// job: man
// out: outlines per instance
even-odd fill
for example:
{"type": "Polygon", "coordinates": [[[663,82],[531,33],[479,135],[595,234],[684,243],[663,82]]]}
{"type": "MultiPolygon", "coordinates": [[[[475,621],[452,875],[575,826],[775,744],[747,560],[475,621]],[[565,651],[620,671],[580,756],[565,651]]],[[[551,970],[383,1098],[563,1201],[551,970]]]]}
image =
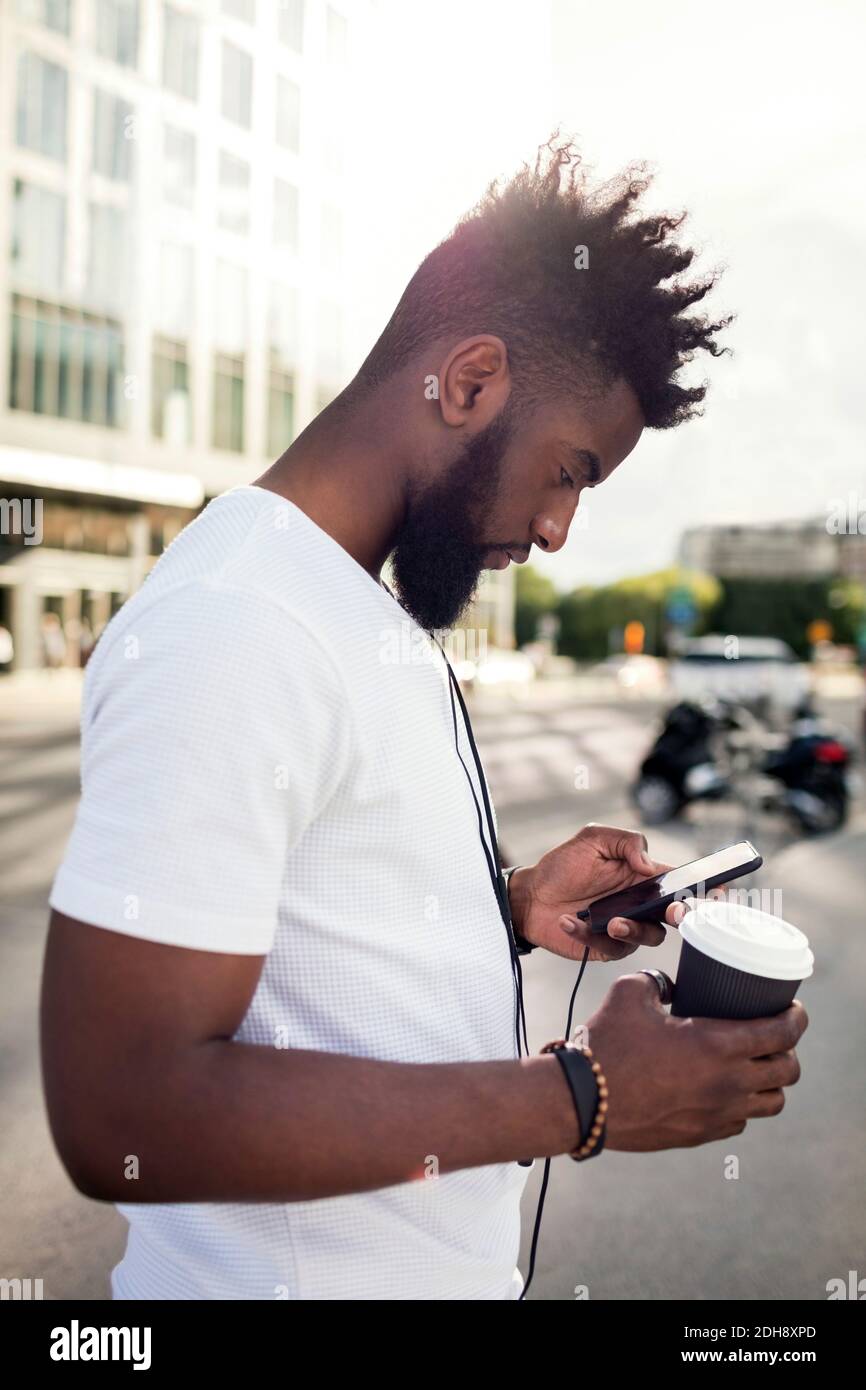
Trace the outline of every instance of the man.
{"type": "MultiPolygon", "coordinates": [[[[689,417],[704,393],[677,383],[679,365],[724,326],[684,313],[710,286],[681,282],[693,254],[674,243],[675,219],[637,216],[639,180],[593,190],[564,145],[488,196],[422,264],[355,380],[258,482],[218,497],[178,539],[104,633],[88,667],[83,725],[82,798],[70,845],[54,885],[43,994],[44,1072],[53,1136],[81,1192],[117,1203],[131,1224],[127,1250],[111,1281],[116,1298],[516,1299],[520,1201],[529,1158],[572,1152],[585,1136],[558,1056],[517,1057],[513,960],[489,869],[466,730],[452,710],[447,671],[432,641],[423,660],[401,658],[401,637],[449,627],[465,609],[482,571],[563,546],[582,490],[602,484],[634,449],[644,427],[667,428],[689,417]],[[377,578],[390,554],[397,596],[377,578]]],[[[608,1084],[607,1150],[657,1150],[738,1135],[749,1118],[776,1114],[799,1071],[794,1047],[807,1022],[801,1006],[754,1024],[672,1019],[645,973],[619,979],[588,1025],[591,1048],[608,1084]]],[[[653,872],[641,834],[592,825],[509,879],[514,931],[528,943],[578,961],[590,939],[575,914],[590,900],[653,872]]],[[[663,939],[664,927],[617,920],[590,948],[593,960],[616,960],[663,939]]]]}

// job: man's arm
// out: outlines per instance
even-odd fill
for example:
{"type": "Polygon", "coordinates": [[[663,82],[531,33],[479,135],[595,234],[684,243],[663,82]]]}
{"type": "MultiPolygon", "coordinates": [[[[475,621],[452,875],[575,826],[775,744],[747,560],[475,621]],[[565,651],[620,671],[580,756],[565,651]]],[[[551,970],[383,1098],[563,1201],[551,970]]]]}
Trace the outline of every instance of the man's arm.
{"type": "MultiPolygon", "coordinates": [[[[233,1042],[261,975],[263,958],[168,946],[89,925],[54,912],[50,927],[42,990],[42,1047],[47,1106],[55,1141],[69,1174],[84,1194],[109,1201],[299,1201],[373,1189],[422,1178],[433,1155],[439,1172],[570,1151],[579,1139],[571,1095],[555,1056],[473,1063],[407,1064],[233,1042]]],[[[607,1148],[646,1150],[691,1146],[742,1132],[748,1119],[778,1114],[800,1071],[794,1048],[808,1021],[799,1003],[775,1018],[743,1022],[672,1018],[661,1009],[656,985],[644,974],[618,979],[590,1023],[590,1039],[610,1087],[607,1148]]]]}
{"type": "Polygon", "coordinates": [[[47,1105],[55,1142],[73,1181],[88,1197],[121,1202],[226,1201],[298,1201],[384,1187],[423,1177],[428,1156],[436,1156],[439,1172],[568,1151],[577,1141],[577,1122],[571,1096],[555,1056],[515,1061],[416,1065],[232,1042],[257,986],[264,958],[197,951],[158,944],[86,924],[52,913],[42,990],[42,1053],[47,1105]],[[131,1156],[137,1157],[138,1179],[126,1178],[131,1156]]]}

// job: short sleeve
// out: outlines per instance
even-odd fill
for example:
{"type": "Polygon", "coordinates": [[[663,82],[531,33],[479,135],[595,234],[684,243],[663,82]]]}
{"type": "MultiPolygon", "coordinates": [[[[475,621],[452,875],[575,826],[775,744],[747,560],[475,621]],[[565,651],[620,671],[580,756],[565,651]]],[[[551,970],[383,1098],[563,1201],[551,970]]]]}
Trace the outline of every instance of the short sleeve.
{"type": "Polygon", "coordinates": [[[245,954],[266,954],[275,934],[281,884],[289,855],[302,852],[304,832],[326,807],[345,774],[351,755],[352,725],[346,690],[333,659],[307,627],[267,596],[197,580],[136,610],[134,600],[106,630],[88,669],[82,720],[82,793],[71,838],[49,897],[52,907],[78,920],[154,941],[197,949],[245,954]]]}

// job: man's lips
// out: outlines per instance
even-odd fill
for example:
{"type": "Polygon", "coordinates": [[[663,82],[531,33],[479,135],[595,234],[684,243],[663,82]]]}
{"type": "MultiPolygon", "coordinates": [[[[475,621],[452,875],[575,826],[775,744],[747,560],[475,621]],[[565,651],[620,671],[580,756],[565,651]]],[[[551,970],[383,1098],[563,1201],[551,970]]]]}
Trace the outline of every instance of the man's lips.
{"type": "Polygon", "coordinates": [[[491,548],[485,554],[485,561],[484,568],[491,569],[503,569],[507,568],[510,562],[510,554],[503,548],[491,548]]]}
{"type": "Polygon", "coordinates": [[[512,560],[516,563],[521,564],[525,562],[530,551],[515,547],[504,547],[498,546],[488,549],[485,553],[485,563],[484,568],[499,569],[505,569],[512,560]]]}

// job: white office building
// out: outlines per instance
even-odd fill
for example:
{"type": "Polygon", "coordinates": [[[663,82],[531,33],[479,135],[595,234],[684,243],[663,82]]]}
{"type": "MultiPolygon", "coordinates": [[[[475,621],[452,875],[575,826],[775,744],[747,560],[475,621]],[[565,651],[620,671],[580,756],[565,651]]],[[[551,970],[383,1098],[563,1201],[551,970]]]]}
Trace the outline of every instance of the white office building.
{"type": "Polygon", "coordinates": [[[368,0],[2,0],[0,10],[0,477],[0,622],[13,633],[18,669],[45,663],[45,625],[65,633],[65,663],[77,664],[79,632],[95,633],[142,578],[166,544],[210,496],[256,476],[344,384],[355,365],[345,280],[347,120],[342,80],[368,0]],[[15,524],[39,503],[39,537],[15,524]]]}

